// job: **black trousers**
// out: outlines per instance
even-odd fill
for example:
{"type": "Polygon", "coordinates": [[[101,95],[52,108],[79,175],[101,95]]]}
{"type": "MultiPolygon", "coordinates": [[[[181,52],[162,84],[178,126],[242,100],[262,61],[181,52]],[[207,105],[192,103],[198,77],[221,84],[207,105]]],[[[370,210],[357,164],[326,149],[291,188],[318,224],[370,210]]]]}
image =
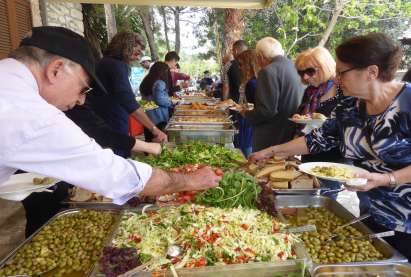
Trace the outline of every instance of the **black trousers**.
{"type": "MultiPolygon", "coordinates": [[[[394,248],[407,258],[410,263],[411,259],[411,234],[400,232],[395,231],[395,235],[391,237],[388,237],[382,238],[387,242],[394,248]]],[[[390,230],[381,225],[377,223],[370,217],[363,221],[371,230],[375,233],[390,231],[390,230]]]]}
{"type": "Polygon", "coordinates": [[[26,227],[25,232],[26,238],[32,234],[62,209],[67,207],[60,203],[68,197],[69,193],[70,184],[63,182],[59,182],[53,192],[37,192],[30,194],[27,198],[22,201],[25,210],[26,216],[26,227]]]}

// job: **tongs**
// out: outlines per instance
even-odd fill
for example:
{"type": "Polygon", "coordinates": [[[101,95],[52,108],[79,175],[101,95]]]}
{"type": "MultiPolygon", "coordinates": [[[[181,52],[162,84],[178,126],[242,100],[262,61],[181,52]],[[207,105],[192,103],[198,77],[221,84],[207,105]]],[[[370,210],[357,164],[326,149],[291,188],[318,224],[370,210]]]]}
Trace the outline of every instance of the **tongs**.
{"type": "Polygon", "coordinates": [[[371,216],[368,213],[352,220],[347,223],[337,227],[333,232],[334,234],[332,235],[331,236],[329,240],[338,240],[338,239],[340,235],[335,234],[336,232],[336,231],[351,225],[361,221],[371,216]]]}
{"type": "Polygon", "coordinates": [[[376,238],[381,238],[385,237],[394,236],[396,232],[392,231],[387,231],[385,232],[377,233],[373,234],[369,234],[361,236],[356,236],[347,237],[337,236],[336,238],[325,241],[325,243],[329,243],[336,240],[360,240],[376,238]]]}

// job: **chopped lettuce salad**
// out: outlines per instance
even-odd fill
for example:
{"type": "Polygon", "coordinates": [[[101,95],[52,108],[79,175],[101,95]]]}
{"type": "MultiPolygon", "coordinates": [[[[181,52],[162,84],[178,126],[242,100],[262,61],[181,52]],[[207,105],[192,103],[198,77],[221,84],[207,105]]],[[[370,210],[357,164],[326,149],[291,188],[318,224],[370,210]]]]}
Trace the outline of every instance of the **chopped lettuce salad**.
{"type": "Polygon", "coordinates": [[[113,241],[115,247],[135,247],[143,264],[145,264],[147,270],[159,270],[172,265],[176,268],[190,268],[215,265],[235,264],[264,261],[276,261],[297,258],[292,247],[297,237],[290,234],[278,233],[284,224],[280,223],[274,218],[263,212],[257,210],[240,208],[226,209],[189,204],[180,206],[164,208],[142,214],[127,212],[121,221],[119,231],[113,241]],[[180,246],[182,253],[177,257],[167,257],[168,248],[174,245],[180,246]]]}

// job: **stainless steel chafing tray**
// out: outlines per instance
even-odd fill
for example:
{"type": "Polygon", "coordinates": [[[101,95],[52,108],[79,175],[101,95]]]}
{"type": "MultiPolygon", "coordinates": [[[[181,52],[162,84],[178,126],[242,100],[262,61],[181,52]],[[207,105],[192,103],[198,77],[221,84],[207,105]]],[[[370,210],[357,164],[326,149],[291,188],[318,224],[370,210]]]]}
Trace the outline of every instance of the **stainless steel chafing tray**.
{"type": "Polygon", "coordinates": [[[225,116],[226,115],[220,116],[216,115],[213,115],[209,116],[174,116],[170,119],[170,123],[186,124],[195,125],[219,125],[232,124],[232,122],[229,117],[225,116]],[[216,118],[220,121],[207,121],[208,118],[216,118]]]}
{"type": "MultiPolygon", "coordinates": [[[[179,277],[230,277],[234,276],[239,277],[249,277],[251,273],[253,277],[268,277],[279,276],[283,277],[290,276],[301,277],[308,276],[308,270],[311,264],[307,257],[308,254],[299,242],[295,247],[297,259],[274,262],[258,262],[243,264],[222,265],[214,266],[208,266],[197,268],[188,268],[176,269],[176,272],[179,277]]],[[[142,213],[143,208],[145,212],[150,211],[155,211],[161,207],[153,205],[147,205],[149,206],[131,209],[124,209],[121,213],[120,219],[116,227],[116,231],[113,232],[110,242],[106,245],[111,245],[114,238],[119,230],[119,225],[123,216],[128,213],[142,213]]],[[[156,273],[156,276],[172,277],[176,276],[169,270],[156,273]]],[[[100,277],[105,276],[95,267],[91,276],[100,277]]],[[[153,276],[151,272],[139,272],[137,276],[146,277],[153,276]]]]}
{"type": "Polygon", "coordinates": [[[198,140],[203,141],[209,143],[214,143],[223,144],[232,143],[234,136],[238,131],[230,124],[210,125],[205,124],[201,125],[187,124],[172,123],[170,122],[165,129],[168,135],[169,140],[177,144],[185,142],[194,140],[198,140]]]}
{"type": "Polygon", "coordinates": [[[178,109],[174,112],[174,116],[227,116],[227,113],[221,110],[212,110],[214,109],[206,110],[190,110],[178,109]]]}
{"type": "Polygon", "coordinates": [[[314,269],[311,275],[313,277],[411,277],[411,264],[398,264],[365,264],[355,266],[351,265],[319,266],[314,269]]]}
{"type": "MultiPolygon", "coordinates": [[[[355,218],[352,214],[336,201],[326,197],[310,195],[276,195],[276,209],[280,210],[284,208],[297,208],[320,207],[324,207],[347,222],[355,218]]],[[[408,260],[381,238],[374,238],[372,241],[375,248],[387,258],[379,261],[366,262],[370,264],[393,263],[404,263],[408,260]]],[[[354,224],[353,226],[364,234],[370,234],[373,232],[364,224],[360,222],[354,224]]],[[[352,263],[342,263],[337,265],[345,265],[350,266],[361,265],[365,263],[354,262],[352,263]]]]}
{"type": "MultiPolygon", "coordinates": [[[[0,262],[0,268],[1,268],[11,261],[20,250],[27,245],[33,241],[33,240],[44,228],[52,223],[59,218],[67,216],[72,214],[79,213],[82,209],[77,208],[75,209],[71,209],[65,210],[55,215],[40,228],[28,238],[25,240],[11,252],[2,260],[0,262]]],[[[110,231],[109,231],[107,236],[103,242],[103,245],[107,245],[111,241],[114,230],[116,230],[120,221],[120,213],[118,210],[104,209],[106,210],[98,209],[98,211],[103,212],[108,212],[112,213],[116,215],[115,220],[111,227],[110,231]]],[[[96,265],[92,265],[88,271],[85,276],[93,276],[92,273],[95,269],[96,265]]],[[[53,276],[50,271],[46,276],[53,276]]],[[[24,275],[16,275],[19,276],[26,276],[24,275]]]]}

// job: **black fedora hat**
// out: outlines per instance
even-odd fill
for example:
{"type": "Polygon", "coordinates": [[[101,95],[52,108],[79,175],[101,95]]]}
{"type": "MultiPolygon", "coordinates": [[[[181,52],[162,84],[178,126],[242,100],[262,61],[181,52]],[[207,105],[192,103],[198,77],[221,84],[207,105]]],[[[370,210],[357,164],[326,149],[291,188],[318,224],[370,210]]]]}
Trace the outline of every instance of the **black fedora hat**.
{"type": "Polygon", "coordinates": [[[103,92],[107,93],[103,85],[97,77],[95,71],[95,60],[88,42],[84,37],[64,27],[49,26],[33,27],[32,31],[21,41],[20,46],[34,46],[42,49],[54,54],[68,59],[81,65],[84,69],[103,92]]]}

